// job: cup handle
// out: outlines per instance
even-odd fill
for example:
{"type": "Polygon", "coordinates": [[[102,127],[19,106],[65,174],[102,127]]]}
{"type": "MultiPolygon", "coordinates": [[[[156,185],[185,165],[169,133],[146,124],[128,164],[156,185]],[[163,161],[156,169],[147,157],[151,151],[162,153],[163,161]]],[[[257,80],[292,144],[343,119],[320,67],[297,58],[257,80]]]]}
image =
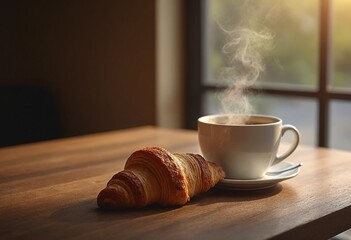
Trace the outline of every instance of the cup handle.
{"type": "Polygon", "coordinates": [[[281,134],[282,138],[286,131],[291,131],[294,135],[294,142],[286,152],[278,156],[278,155],[276,156],[274,161],[273,161],[272,165],[274,165],[280,162],[285,159],[293,153],[299,144],[300,138],[299,132],[296,127],[287,124],[282,126],[281,134]]]}

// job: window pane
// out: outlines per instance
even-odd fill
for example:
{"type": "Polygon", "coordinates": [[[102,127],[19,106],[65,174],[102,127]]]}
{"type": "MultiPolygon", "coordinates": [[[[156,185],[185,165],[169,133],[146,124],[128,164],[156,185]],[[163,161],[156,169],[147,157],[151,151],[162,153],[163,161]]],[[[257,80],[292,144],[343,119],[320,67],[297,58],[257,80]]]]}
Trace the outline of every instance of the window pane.
{"type": "MultiPolygon", "coordinates": [[[[260,95],[252,98],[252,102],[256,109],[256,113],[259,114],[273,115],[282,119],[284,124],[290,124],[296,126],[299,130],[301,134],[301,144],[311,145],[315,146],[317,143],[316,139],[317,133],[317,105],[316,101],[309,98],[303,98],[260,95]]],[[[221,107],[216,92],[208,91],[203,95],[203,107],[204,111],[203,115],[221,113],[221,107]]]]}
{"type": "MultiPolygon", "coordinates": [[[[256,42],[260,37],[251,40],[246,53],[251,53],[250,57],[257,58],[256,52],[262,57],[262,63],[265,68],[258,79],[257,84],[281,84],[285,87],[294,86],[316,89],[317,87],[318,32],[319,20],[318,14],[319,6],[319,0],[298,0],[292,1],[270,0],[260,1],[254,0],[250,1],[244,0],[206,0],[205,25],[205,49],[205,75],[204,84],[225,84],[219,80],[223,77],[223,69],[241,65],[234,61],[230,62],[231,55],[235,50],[227,54],[223,53],[222,48],[229,41],[238,36],[235,34],[231,36],[225,30],[229,31],[235,29],[238,25],[249,29],[257,33],[269,33],[274,37],[270,40],[256,42]]],[[[245,45],[247,41],[240,41],[245,45]]],[[[245,33],[239,36],[246,36],[245,33]]],[[[254,33],[249,36],[256,36],[254,33]]]]}
{"type": "Polygon", "coordinates": [[[350,123],[351,115],[351,101],[338,101],[336,100],[331,102],[330,109],[330,126],[329,131],[330,137],[330,147],[335,148],[347,150],[351,150],[351,121],[350,123]]]}
{"type": "Polygon", "coordinates": [[[265,114],[277,116],[282,119],[284,124],[289,124],[293,125],[298,128],[301,134],[301,144],[317,146],[317,131],[317,102],[309,98],[304,98],[273,96],[261,96],[256,98],[257,106],[257,112],[261,114],[265,114]]]}
{"type": "Polygon", "coordinates": [[[351,1],[347,0],[335,0],[333,8],[333,65],[334,69],[332,83],[331,82],[332,88],[338,90],[342,90],[340,89],[351,91],[351,70],[350,66],[351,58],[351,30],[350,32],[351,18],[350,10],[351,8],[351,1]]]}

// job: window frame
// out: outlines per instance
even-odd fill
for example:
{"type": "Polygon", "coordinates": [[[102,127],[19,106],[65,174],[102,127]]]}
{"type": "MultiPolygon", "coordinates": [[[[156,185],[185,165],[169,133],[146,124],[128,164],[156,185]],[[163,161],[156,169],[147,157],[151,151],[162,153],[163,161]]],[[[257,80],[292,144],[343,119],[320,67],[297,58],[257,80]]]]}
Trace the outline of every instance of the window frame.
{"type": "MultiPolygon", "coordinates": [[[[319,22],[319,41],[318,86],[317,90],[299,89],[288,89],[276,87],[263,86],[258,89],[249,89],[253,92],[258,91],[262,94],[299,97],[308,97],[316,100],[318,104],[318,114],[317,118],[318,124],[317,138],[319,147],[329,147],[329,124],[330,112],[329,105],[332,100],[346,100],[351,101],[351,93],[333,91],[328,85],[332,77],[331,59],[332,59],[331,45],[332,41],[332,24],[331,8],[332,4],[331,0],[320,0],[320,4],[319,9],[320,13],[319,22]]],[[[220,90],[221,87],[203,83],[204,71],[204,53],[203,46],[204,48],[205,31],[206,1],[197,0],[187,1],[187,28],[186,32],[187,38],[186,50],[188,58],[187,61],[188,70],[187,68],[186,97],[186,127],[190,129],[196,129],[196,119],[201,116],[203,111],[201,101],[203,95],[208,91],[220,90]]]]}

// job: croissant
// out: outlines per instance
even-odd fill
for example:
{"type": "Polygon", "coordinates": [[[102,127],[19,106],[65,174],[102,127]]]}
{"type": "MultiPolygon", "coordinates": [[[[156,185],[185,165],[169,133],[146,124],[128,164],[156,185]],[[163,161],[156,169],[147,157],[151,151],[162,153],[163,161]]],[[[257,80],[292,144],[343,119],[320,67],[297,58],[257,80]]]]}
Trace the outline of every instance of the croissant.
{"type": "Polygon", "coordinates": [[[97,201],[98,206],[102,208],[114,209],[125,208],[138,208],[153,204],[157,204],[165,206],[186,204],[192,196],[207,191],[218,182],[223,179],[225,174],[223,170],[214,163],[206,161],[201,155],[189,153],[178,153],[172,154],[160,147],[147,147],[131,154],[125,165],[124,170],[114,175],[105,188],[98,194],[97,201]]]}

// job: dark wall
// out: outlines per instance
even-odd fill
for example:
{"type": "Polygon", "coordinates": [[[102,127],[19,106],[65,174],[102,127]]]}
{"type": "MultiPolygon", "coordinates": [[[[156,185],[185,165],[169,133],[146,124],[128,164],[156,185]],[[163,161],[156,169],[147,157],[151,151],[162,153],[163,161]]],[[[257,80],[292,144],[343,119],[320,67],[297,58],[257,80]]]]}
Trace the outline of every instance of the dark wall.
{"type": "MultiPolygon", "coordinates": [[[[155,123],[155,0],[128,0],[92,1],[30,0],[6,0],[0,2],[0,87],[5,88],[9,85],[23,85],[36,86],[46,90],[52,97],[53,101],[56,105],[60,122],[61,136],[70,136],[97,132],[155,123]]],[[[12,103],[3,101],[1,104],[8,105],[12,103]]]]}

